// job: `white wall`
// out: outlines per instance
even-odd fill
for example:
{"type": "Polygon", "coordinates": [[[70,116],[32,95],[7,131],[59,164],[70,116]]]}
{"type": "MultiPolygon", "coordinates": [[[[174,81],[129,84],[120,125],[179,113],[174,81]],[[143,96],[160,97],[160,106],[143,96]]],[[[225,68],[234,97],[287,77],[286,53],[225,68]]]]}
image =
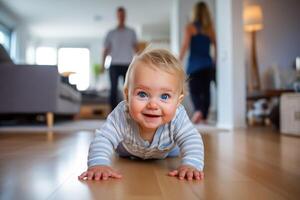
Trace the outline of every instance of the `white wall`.
{"type": "Polygon", "coordinates": [[[14,14],[12,13],[3,6],[1,2],[0,3],[0,22],[4,24],[10,28],[13,28],[16,24],[17,20],[16,16],[12,15],[14,14]]]}
{"type": "Polygon", "coordinates": [[[217,39],[217,71],[218,93],[218,126],[224,128],[236,128],[245,126],[246,98],[245,70],[243,50],[243,34],[242,11],[243,5],[241,0],[217,0],[216,3],[217,39]]]}

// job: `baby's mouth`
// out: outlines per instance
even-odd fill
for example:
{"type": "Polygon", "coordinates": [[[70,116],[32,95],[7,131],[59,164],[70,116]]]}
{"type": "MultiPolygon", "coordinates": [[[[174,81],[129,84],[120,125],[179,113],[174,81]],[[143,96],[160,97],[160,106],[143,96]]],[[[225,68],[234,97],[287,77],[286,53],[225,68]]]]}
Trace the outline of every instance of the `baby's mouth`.
{"type": "Polygon", "coordinates": [[[143,115],[150,118],[155,118],[160,117],[160,115],[150,114],[146,114],[144,113],[143,115]]]}

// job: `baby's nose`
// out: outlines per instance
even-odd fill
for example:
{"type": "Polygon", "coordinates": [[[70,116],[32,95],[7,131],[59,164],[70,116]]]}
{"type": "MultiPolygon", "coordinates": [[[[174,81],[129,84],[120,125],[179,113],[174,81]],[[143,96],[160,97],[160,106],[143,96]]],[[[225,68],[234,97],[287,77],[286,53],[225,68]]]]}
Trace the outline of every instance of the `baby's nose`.
{"type": "Polygon", "coordinates": [[[150,109],[158,109],[158,104],[154,101],[156,100],[150,100],[147,105],[147,108],[150,109]]]}

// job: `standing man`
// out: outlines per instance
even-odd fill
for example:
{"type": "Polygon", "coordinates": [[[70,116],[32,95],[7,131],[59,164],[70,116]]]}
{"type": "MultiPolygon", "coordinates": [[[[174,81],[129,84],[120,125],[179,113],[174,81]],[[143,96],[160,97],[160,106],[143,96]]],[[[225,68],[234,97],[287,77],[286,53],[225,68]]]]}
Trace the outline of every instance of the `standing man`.
{"type": "Polygon", "coordinates": [[[118,7],[117,12],[118,26],[112,30],[108,32],[105,40],[105,44],[103,54],[103,67],[104,65],[105,59],[107,55],[111,55],[111,64],[109,70],[110,80],[111,86],[110,95],[110,99],[111,111],[117,106],[118,102],[118,82],[119,76],[122,76],[124,81],[127,70],[132,59],[134,55],[138,50],[137,39],[136,34],[134,30],[125,25],[126,12],[124,7],[118,7]]]}

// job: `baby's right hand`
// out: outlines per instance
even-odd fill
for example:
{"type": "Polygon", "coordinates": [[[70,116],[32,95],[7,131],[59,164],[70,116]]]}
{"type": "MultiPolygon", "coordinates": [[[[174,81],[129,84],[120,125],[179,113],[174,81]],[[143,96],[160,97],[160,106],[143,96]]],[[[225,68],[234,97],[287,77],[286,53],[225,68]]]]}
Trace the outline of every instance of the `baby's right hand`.
{"type": "Polygon", "coordinates": [[[102,180],[106,180],[110,177],[111,178],[118,178],[116,179],[122,178],[122,175],[109,166],[100,165],[96,165],[89,168],[79,176],[78,177],[79,180],[93,180],[93,179],[97,181],[102,180]]]}

